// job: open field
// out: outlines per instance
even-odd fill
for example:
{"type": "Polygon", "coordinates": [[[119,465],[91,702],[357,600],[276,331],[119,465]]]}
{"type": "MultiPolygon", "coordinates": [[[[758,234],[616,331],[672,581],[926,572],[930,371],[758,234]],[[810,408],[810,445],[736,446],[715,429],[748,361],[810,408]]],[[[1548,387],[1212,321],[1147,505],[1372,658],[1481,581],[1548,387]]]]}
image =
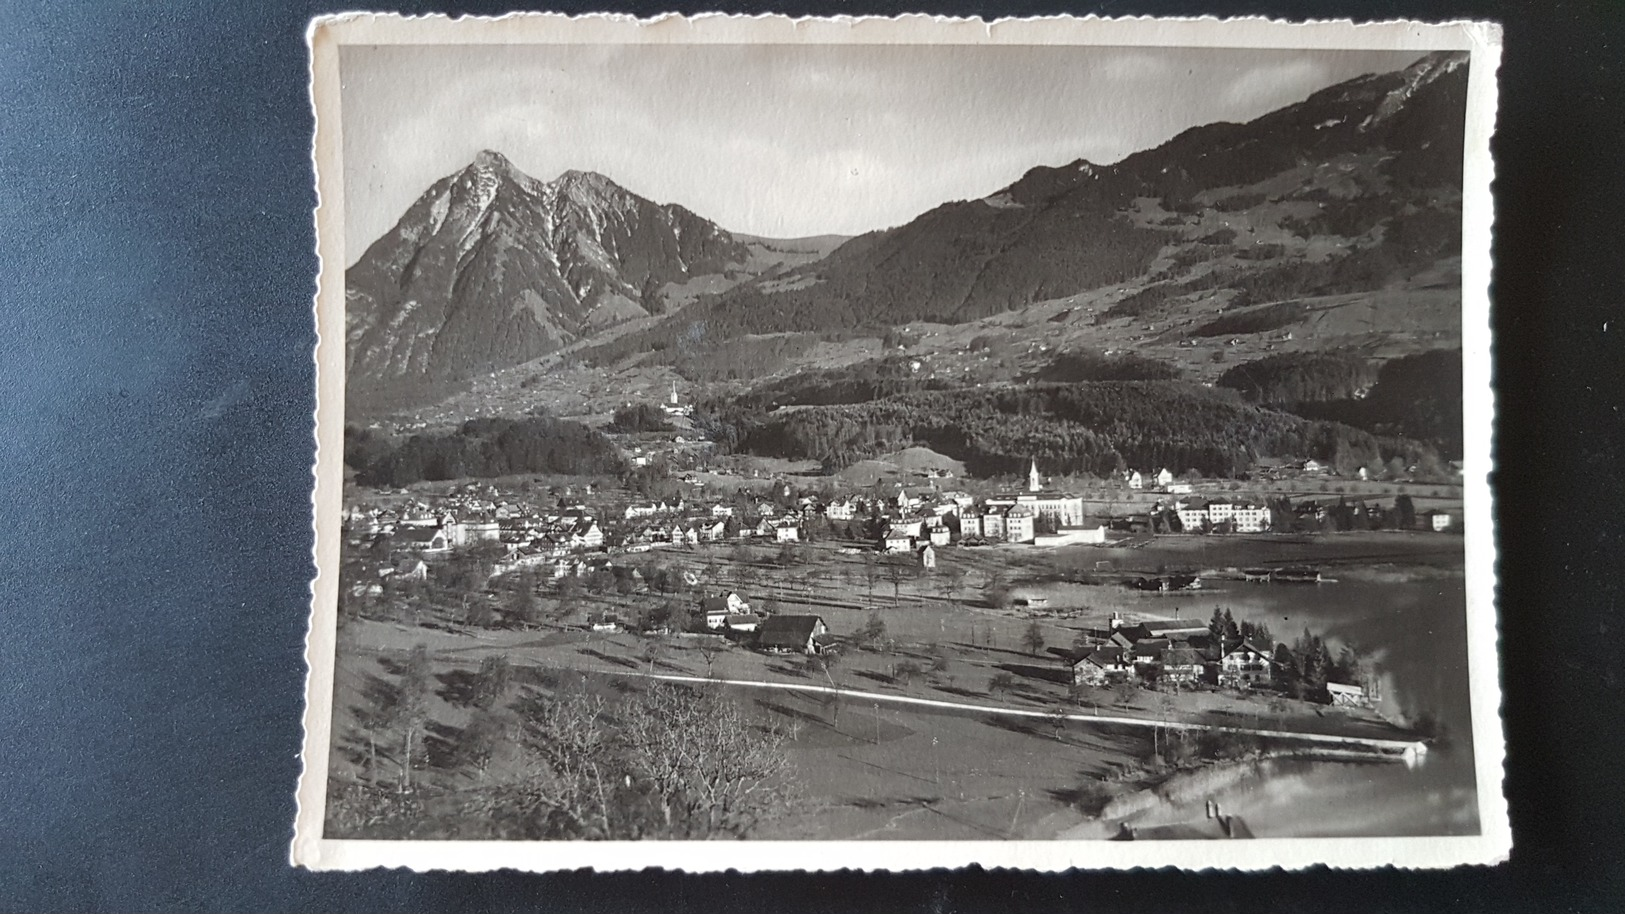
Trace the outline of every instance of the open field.
{"type": "MultiPolygon", "coordinates": [[[[793,658],[770,657],[727,646],[708,664],[700,648],[721,639],[522,632],[493,635],[363,623],[345,630],[335,699],[336,781],[354,782],[388,773],[394,761],[367,738],[369,707],[404,663],[407,644],[426,644],[435,660],[429,748],[416,788],[431,802],[524,779],[523,758],[510,747],[498,750],[478,774],[460,766],[453,747],[473,716],[468,698],[478,661],[496,652],[518,665],[520,686],[508,708],[516,718],[539,697],[575,682],[612,698],[645,687],[643,676],[675,674],[781,683],[792,688],[768,691],[723,687],[760,725],[780,728],[798,787],[795,805],[755,835],[766,838],[1048,838],[1089,821],[1079,804],[1086,784],[1105,784],[1105,795],[1129,793],[1148,782],[1141,761],[1155,736],[1144,729],[901,705],[849,696],[834,699],[795,687],[837,682],[850,689],[1041,712],[1061,703],[1043,667],[1017,652],[957,645],[949,651],[958,664],[1018,670],[1022,683],[1005,695],[991,696],[949,672],[893,681],[886,671],[913,654],[905,649],[854,652],[829,675],[810,673],[793,658]],[[651,640],[663,646],[654,656],[640,648],[651,640]]],[[[1149,692],[1114,705],[1071,705],[1072,712],[1206,722],[1227,727],[1275,727],[1402,739],[1405,734],[1379,721],[1317,709],[1273,714],[1265,704],[1207,692],[1183,696],[1177,713],[1149,692]]]]}

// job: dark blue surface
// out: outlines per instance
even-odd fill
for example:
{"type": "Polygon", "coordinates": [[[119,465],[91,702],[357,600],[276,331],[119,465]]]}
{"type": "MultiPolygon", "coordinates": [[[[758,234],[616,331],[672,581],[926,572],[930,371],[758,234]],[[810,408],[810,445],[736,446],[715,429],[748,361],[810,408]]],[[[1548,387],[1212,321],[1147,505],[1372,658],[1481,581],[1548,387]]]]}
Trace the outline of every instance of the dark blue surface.
{"type": "MultiPolygon", "coordinates": [[[[1559,4],[1221,4],[1228,12],[1499,17],[1509,21],[1499,159],[1498,375],[1503,389],[1502,511],[1514,822],[1520,846],[1513,865],[1486,874],[1320,874],[1282,879],[1136,874],[1050,878],[977,874],[832,880],[558,876],[314,875],[286,867],[300,731],[309,553],[314,258],[304,26],[313,6],[0,5],[0,625],[0,908],[11,910],[777,910],[824,908],[951,911],[1074,906],[1174,910],[1320,910],[1328,903],[1383,910],[1613,910],[1620,897],[1620,720],[1621,396],[1625,319],[1619,276],[1622,5],[1600,2],[1559,4]]],[[[1211,4],[1074,4],[1076,12],[1201,12],[1211,4]]],[[[788,11],[869,12],[889,6],[833,2],[788,11]]],[[[937,4],[941,12],[986,13],[989,4],[937,4]]],[[[1059,12],[1070,7],[1024,3],[1000,12],[1059,12]]]]}

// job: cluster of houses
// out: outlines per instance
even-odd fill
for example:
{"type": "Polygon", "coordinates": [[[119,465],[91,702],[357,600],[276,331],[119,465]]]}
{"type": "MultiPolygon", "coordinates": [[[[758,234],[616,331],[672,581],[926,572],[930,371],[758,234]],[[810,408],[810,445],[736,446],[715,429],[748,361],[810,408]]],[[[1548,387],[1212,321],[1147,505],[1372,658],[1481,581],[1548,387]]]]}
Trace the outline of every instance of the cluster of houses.
{"type": "Polygon", "coordinates": [[[503,550],[493,569],[498,574],[523,568],[550,568],[554,577],[585,573],[582,564],[571,556],[604,547],[606,535],[589,508],[581,504],[559,505],[550,511],[501,498],[493,487],[471,485],[438,500],[434,506],[417,500],[400,507],[349,508],[342,519],[348,542],[357,546],[384,546],[398,557],[396,564],[421,575],[422,557],[430,557],[459,548],[490,544],[503,550]]]}
{"type": "Polygon", "coordinates": [[[796,653],[810,655],[822,654],[834,642],[826,622],[819,615],[779,614],[766,615],[753,611],[751,605],[735,592],[707,597],[700,601],[698,609],[707,630],[736,637],[748,637],[757,649],[770,653],[796,653]]]}
{"type": "Polygon", "coordinates": [[[1049,546],[1106,542],[1105,525],[1086,526],[1082,496],[1046,491],[1034,463],[1030,471],[1028,491],[978,500],[967,493],[930,486],[893,485],[890,491],[873,490],[865,494],[827,499],[811,494],[779,501],[760,497],[740,511],[726,503],[697,514],[683,500],[628,504],[621,514],[628,525],[619,543],[632,550],[728,541],[762,541],[788,544],[804,540],[807,526],[822,520],[834,523],[877,523],[879,531],[870,531],[882,552],[917,554],[925,564],[934,560],[934,549],[960,542],[975,544],[1006,542],[1049,546]]]}
{"type": "MultiPolygon", "coordinates": [[[[1271,685],[1275,675],[1274,647],[1248,638],[1227,639],[1215,634],[1208,624],[1193,618],[1126,623],[1114,612],[1105,642],[1072,659],[1070,666],[1074,684],[1101,687],[1129,681],[1183,686],[1205,684],[1239,690],[1248,690],[1271,685]]],[[[1334,705],[1369,706],[1374,699],[1363,687],[1329,682],[1326,687],[1334,705]]]]}
{"type": "Polygon", "coordinates": [[[1187,483],[1175,482],[1174,474],[1168,468],[1161,468],[1155,473],[1147,476],[1136,470],[1128,470],[1122,475],[1126,485],[1132,490],[1141,490],[1148,489],[1158,490],[1171,494],[1188,494],[1193,488],[1187,483]]]}
{"type": "Polygon", "coordinates": [[[1221,498],[1206,499],[1194,496],[1175,501],[1172,511],[1178,516],[1182,529],[1187,532],[1215,532],[1260,533],[1268,531],[1271,527],[1271,509],[1267,506],[1221,498]]]}
{"type": "Polygon", "coordinates": [[[879,546],[886,552],[917,552],[925,562],[929,550],[956,542],[975,544],[1003,542],[1050,546],[1106,542],[1106,525],[1086,525],[1082,496],[1046,490],[1035,462],[1029,467],[1027,492],[990,496],[980,501],[962,492],[943,492],[900,487],[893,498],[867,505],[869,512],[885,522],[879,546]]]}

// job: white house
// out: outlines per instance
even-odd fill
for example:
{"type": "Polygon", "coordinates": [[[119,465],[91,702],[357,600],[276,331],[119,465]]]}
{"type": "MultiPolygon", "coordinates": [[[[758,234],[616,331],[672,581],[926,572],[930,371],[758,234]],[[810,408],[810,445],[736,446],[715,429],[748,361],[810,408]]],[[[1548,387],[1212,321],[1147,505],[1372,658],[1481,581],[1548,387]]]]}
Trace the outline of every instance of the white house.
{"type": "Polygon", "coordinates": [[[1155,477],[1156,484],[1161,487],[1167,487],[1174,479],[1174,474],[1166,468],[1160,468],[1155,477]]]}
{"type": "Polygon", "coordinates": [[[1137,471],[1131,470],[1126,475],[1127,486],[1131,489],[1138,490],[1143,488],[1143,478],[1141,473],[1137,471]]]}
{"type": "Polygon", "coordinates": [[[452,546],[460,547],[479,542],[494,542],[500,540],[501,528],[495,520],[488,521],[471,521],[453,522],[447,526],[452,546]]]}
{"type": "Polygon", "coordinates": [[[923,569],[929,570],[937,568],[937,560],[936,551],[933,545],[927,544],[920,548],[918,553],[920,565],[923,569]]]}
{"type": "Polygon", "coordinates": [[[1247,505],[1239,505],[1234,508],[1232,518],[1235,531],[1239,533],[1259,533],[1268,531],[1271,526],[1271,511],[1267,506],[1247,505]]]}
{"type": "Polygon", "coordinates": [[[980,538],[983,534],[982,516],[966,510],[959,515],[960,534],[962,538],[980,538]]]}
{"type": "Polygon", "coordinates": [[[1272,652],[1266,647],[1253,643],[1243,642],[1224,654],[1220,661],[1218,684],[1226,688],[1249,689],[1259,685],[1267,685],[1271,679],[1272,652]]]}
{"type": "Polygon", "coordinates": [[[856,507],[850,499],[842,499],[832,502],[826,506],[825,513],[828,518],[839,521],[851,520],[856,515],[856,507]]]}
{"type": "Polygon", "coordinates": [[[982,515],[980,519],[981,523],[982,537],[989,540],[1003,540],[1006,535],[1006,510],[995,508],[988,511],[982,515]]]}
{"type": "Polygon", "coordinates": [[[1005,537],[1008,542],[1019,543],[1031,543],[1034,539],[1034,522],[1036,518],[1036,512],[1024,505],[1018,505],[1005,516],[1005,537]]]}

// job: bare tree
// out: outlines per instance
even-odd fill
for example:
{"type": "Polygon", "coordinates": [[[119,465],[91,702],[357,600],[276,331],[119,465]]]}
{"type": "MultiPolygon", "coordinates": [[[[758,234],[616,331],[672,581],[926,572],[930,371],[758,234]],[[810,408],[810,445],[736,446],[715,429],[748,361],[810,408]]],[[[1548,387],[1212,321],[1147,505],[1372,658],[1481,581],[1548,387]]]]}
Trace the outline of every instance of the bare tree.
{"type": "Polygon", "coordinates": [[[754,726],[736,705],[715,692],[662,684],[654,687],[622,717],[630,779],[636,787],[642,787],[656,814],[653,831],[664,837],[701,838],[725,835],[744,836],[761,820],[781,811],[788,799],[786,775],[789,763],[781,747],[784,737],[776,727],[765,729],[754,726]]]}
{"type": "Polygon", "coordinates": [[[1038,622],[1034,621],[1029,624],[1023,635],[1022,643],[1029,653],[1038,654],[1044,646],[1045,642],[1043,631],[1038,622]]]}
{"type": "Polygon", "coordinates": [[[517,813],[529,820],[526,831],[528,837],[612,837],[611,814],[612,735],[602,721],[606,702],[601,698],[582,690],[566,692],[540,704],[528,724],[525,741],[532,760],[517,799],[517,813]]]}
{"type": "Polygon", "coordinates": [[[512,681],[512,670],[507,655],[489,655],[482,660],[475,676],[472,691],[472,704],[481,709],[489,709],[501,702],[512,681]]]}
{"type": "Polygon", "coordinates": [[[663,653],[663,644],[655,638],[651,637],[644,641],[642,653],[649,665],[649,671],[652,673],[656,665],[663,653]]]}
{"type": "Polygon", "coordinates": [[[411,772],[414,762],[415,750],[422,744],[427,712],[430,684],[430,660],[426,644],[419,644],[413,648],[403,668],[396,687],[395,700],[390,716],[392,725],[401,729],[402,753],[400,758],[398,792],[404,794],[411,791],[411,772]]]}

